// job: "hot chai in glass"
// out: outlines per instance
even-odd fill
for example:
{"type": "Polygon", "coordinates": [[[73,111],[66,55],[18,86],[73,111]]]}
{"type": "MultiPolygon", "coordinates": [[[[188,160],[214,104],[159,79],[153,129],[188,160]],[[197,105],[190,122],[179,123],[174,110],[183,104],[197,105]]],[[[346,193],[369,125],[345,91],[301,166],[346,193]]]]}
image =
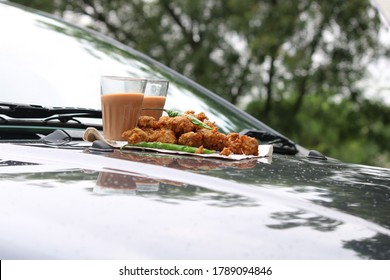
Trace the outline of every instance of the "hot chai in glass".
{"type": "Polygon", "coordinates": [[[143,79],[109,76],[103,76],[101,79],[101,103],[102,109],[103,131],[104,137],[106,140],[119,141],[125,140],[121,136],[124,131],[134,128],[137,124],[144,98],[144,94],[147,80],[143,79]]]}

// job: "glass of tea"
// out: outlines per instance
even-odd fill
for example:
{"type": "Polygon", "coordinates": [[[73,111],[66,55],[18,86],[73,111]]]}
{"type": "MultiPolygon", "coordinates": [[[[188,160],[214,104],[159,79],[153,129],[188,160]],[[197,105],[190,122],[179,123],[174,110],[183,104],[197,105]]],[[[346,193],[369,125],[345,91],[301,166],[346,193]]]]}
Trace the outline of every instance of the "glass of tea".
{"type": "Polygon", "coordinates": [[[167,92],[168,90],[169,82],[165,80],[154,80],[148,79],[146,85],[142,107],[141,116],[151,116],[158,120],[162,115],[163,111],[158,109],[163,109],[166,101],[167,92]],[[156,109],[158,110],[146,110],[150,108],[151,109],[156,109]]]}
{"type": "Polygon", "coordinates": [[[103,132],[105,139],[110,141],[125,141],[121,136],[124,131],[134,128],[136,125],[141,111],[147,79],[145,79],[109,76],[101,76],[101,104],[102,110],[103,132]]]}

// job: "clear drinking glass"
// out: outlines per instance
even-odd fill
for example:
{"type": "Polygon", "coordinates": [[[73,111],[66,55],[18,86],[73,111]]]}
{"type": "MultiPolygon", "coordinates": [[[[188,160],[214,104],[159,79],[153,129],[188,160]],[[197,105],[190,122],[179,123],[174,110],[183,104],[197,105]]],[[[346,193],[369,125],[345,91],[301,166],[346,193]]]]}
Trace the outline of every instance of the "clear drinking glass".
{"type": "Polygon", "coordinates": [[[121,141],[125,140],[121,136],[124,131],[134,128],[136,125],[141,111],[147,79],[143,79],[111,76],[103,76],[101,79],[101,102],[102,110],[103,132],[105,140],[121,141]]]}
{"type": "Polygon", "coordinates": [[[157,120],[162,116],[163,110],[145,110],[150,108],[153,109],[162,109],[165,105],[169,82],[165,80],[147,80],[142,107],[141,116],[152,116],[157,120]]]}

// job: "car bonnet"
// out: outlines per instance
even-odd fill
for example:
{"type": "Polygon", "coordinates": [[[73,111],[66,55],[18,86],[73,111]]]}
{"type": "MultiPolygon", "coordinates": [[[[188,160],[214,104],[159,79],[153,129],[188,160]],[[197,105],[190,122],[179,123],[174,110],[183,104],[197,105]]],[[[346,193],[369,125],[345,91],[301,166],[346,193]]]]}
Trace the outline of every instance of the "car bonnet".
{"type": "Polygon", "coordinates": [[[3,231],[0,245],[2,258],[93,258],[120,259],[124,258],[235,259],[261,258],[292,259],[389,258],[389,171],[384,169],[344,164],[333,160],[319,161],[296,157],[275,155],[267,161],[230,162],[182,156],[172,156],[139,151],[103,153],[92,152],[86,148],[78,149],[64,149],[1,144],[2,162],[0,169],[0,203],[4,210],[0,215],[3,231]]]}

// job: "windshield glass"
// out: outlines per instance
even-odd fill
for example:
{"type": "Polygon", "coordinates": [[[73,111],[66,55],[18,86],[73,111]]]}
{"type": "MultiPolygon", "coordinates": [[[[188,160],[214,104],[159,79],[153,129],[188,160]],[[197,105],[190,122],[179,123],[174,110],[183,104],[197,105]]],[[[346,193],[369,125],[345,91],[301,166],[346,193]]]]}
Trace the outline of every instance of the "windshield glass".
{"type": "Polygon", "coordinates": [[[23,103],[54,107],[76,107],[96,109],[100,109],[100,92],[99,83],[101,75],[110,75],[165,79],[169,80],[170,84],[165,108],[183,111],[188,110],[202,111],[219,126],[222,132],[240,131],[247,128],[256,129],[269,129],[260,122],[210,92],[204,88],[144,55],[103,36],[45,16],[0,3],[0,25],[9,27],[0,29],[0,35],[2,39],[0,43],[0,78],[1,102],[23,103]]]}

